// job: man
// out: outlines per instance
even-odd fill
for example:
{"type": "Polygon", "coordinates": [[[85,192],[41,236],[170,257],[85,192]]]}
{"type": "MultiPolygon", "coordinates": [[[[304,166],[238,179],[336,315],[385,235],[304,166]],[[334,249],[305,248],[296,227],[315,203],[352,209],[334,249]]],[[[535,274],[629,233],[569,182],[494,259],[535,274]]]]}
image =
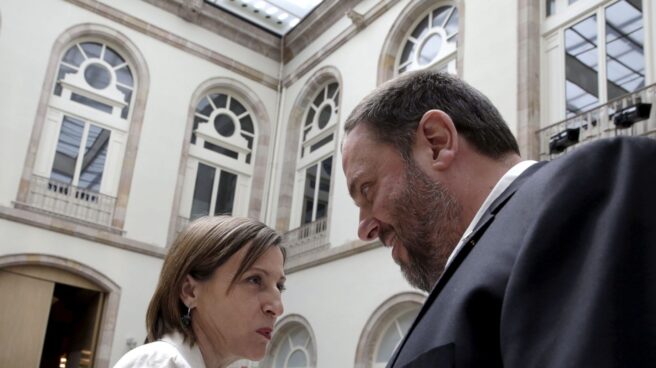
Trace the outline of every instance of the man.
{"type": "Polygon", "coordinates": [[[431,293],[387,367],[631,367],[656,366],[656,220],[653,212],[656,208],[656,143],[648,138],[614,139],[588,144],[547,164],[521,160],[516,142],[496,108],[482,94],[454,77],[429,71],[411,72],[378,88],[355,108],[346,122],[343,146],[343,166],[350,193],[360,210],[359,237],[367,241],[377,238],[392,250],[392,255],[411,284],[431,293]]]}

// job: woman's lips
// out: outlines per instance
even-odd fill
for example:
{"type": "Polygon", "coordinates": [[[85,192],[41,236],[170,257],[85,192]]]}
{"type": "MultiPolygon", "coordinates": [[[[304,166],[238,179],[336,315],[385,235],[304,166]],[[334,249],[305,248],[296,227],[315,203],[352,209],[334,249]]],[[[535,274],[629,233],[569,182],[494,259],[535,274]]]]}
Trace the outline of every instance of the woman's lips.
{"type": "Polygon", "coordinates": [[[257,333],[263,336],[268,340],[271,340],[272,329],[270,328],[261,328],[255,331],[257,332],[257,333]]]}

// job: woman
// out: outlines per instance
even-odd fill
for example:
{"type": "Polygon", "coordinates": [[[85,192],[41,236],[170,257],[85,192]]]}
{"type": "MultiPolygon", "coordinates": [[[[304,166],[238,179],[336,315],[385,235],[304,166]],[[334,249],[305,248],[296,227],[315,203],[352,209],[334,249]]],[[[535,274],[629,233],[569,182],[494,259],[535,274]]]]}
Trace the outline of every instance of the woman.
{"type": "Polygon", "coordinates": [[[148,343],[130,351],[119,360],[114,368],[141,367],[175,367],[210,368],[225,367],[237,359],[260,360],[264,357],[276,319],[283,313],[281,293],[284,289],[285,278],[283,268],[285,256],[284,249],[280,247],[281,238],[275,231],[253,219],[220,216],[201,218],[190,224],[178,237],[166,256],[158,284],[149,306],[146,319],[148,343]]]}

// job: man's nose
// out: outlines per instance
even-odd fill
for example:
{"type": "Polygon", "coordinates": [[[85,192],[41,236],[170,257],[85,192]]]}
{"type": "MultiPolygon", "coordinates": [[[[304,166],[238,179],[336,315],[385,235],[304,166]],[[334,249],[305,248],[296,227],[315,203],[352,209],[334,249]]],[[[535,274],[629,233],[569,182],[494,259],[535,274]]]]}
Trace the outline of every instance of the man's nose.
{"type": "Polygon", "coordinates": [[[359,226],[358,231],[358,235],[361,240],[367,241],[376,239],[379,236],[380,224],[375,218],[371,217],[363,217],[361,212],[361,217],[359,226]]]}

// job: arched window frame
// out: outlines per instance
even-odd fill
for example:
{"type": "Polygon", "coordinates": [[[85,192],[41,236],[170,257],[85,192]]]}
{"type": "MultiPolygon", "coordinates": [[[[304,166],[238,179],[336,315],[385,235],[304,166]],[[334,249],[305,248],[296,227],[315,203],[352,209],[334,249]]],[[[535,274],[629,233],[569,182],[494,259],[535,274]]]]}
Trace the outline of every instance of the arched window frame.
{"type": "Polygon", "coordinates": [[[363,329],[358,342],[355,359],[355,368],[375,368],[384,367],[385,364],[375,362],[376,356],[382,339],[390,326],[394,324],[400,316],[414,310],[418,313],[426,298],[424,294],[413,292],[405,292],[392,296],[378,306],[369,318],[363,329]]]}
{"type": "Polygon", "coordinates": [[[87,23],[71,27],[59,36],[54,43],[49,61],[30,140],[30,147],[36,148],[28,150],[17,196],[16,207],[30,209],[28,198],[30,194],[31,182],[36,179],[39,173],[43,174],[47,171],[48,160],[39,156],[49,148],[45,146],[47,138],[44,132],[48,127],[49,112],[53,111],[50,105],[57,79],[60,62],[66,51],[77,42],[88,40],[92,40],[110,45],[123,56],[132,68],[132,74],[134,78],[134,92],[131,98],[132,104],[131,111],[124,123],[127,132],[124,144],[117,152],[121,153],[120,158],[122,162],[119,169],[112,173],[111,186],[105,189],[105,193],[111,193],[115,199],[109,220],[109,226],[101,226],[106,231],[121,233],[124,225],[127,205],[142,126],[149,83],[150,79],[149,72],[145,59],[134,43],[122,33],[103,25],[87,23]]]}
{"type": "MultiPolygon", "coordinates": [[[[457,10],[458,18],[458,22],[456,39],[457,47],[447,52],[439,54],[437,59],[424,67],[437,68],[449,67],[449,62],[455,59],[455,74],[461,75],[463,66],[462,53],[457,51],[463,48],[464,34],[464,5],[462,0],[454,0],[434,2],[430,2],[418,0],[413,0],[403,9],[393,24],[386,38],[379,58],[377,84],[379,85],[393,78],[399,74],[399,63],[406,41],[420,22],[430,13],[444,6],[453,6],[457,10]]],[[[452,64],[450,72],[454,72],[452,64]]]]}
{"type": "MultiPolygon", "coordinates": [[[[314,99],[321,89],[332,82],[338,82],[339,96],[342,96],[342,88],[343,84],[341,75],[335,67],[325,66],[316,71],[307,81],[299,92],[287,119],[289,123],[287,130],[282,173],[280,182],[278,203],[275,214],[276,229],[283,231],[299,228],[302,190],[296,179],[299,167],[300,155],[300,151],[303,129],[308,110],[314,99]]],[[[335,152],[339,138],[340,131],[338,127],[341,120],[341,113],[337,111],[333,143],[320,148],[327,151],[317,152],[316,156],[328,154],[328,151],[335,152]]],[[[329,193],[328,219],[331,213],[333,190],[329,193]]],[[[332,174],[330,187],[334,187],[333,182],[336,175],[332,174]]],[[[328,231],[329,223],[324,231],[328,231]]],[[[310,161],[305,161],[306,166],[310,161]]]]}
{"type": "MultiPolygon", "coordinates": [[[[239,81],[229,78],[213,78],[202,83],[191,96],[176,189],[170,221],[168,243],[172,242],[178,231],[188,223],[190,214],[197,169],[200,163],[237,175],[237,190],[239,198],[235,197],[233,214],[255,218],[259,218],[262,209],[270,139],[270,121],[264,105],[255,92],[239,81]],[[201,100],[212,94],[224,94],[236,99],[245,109],[253,125],[253,141],[251,149],[247,147],[241,126],[235,126],[235,133],[229,137],[223,137],[214,132],[213,122],[197,125],[198,118],[197,109],[201,100]],[[237,152],[239,156],[235,159],[203,148],[196,144],[205,141],[237,152]]],[[[237,114],[227,109],[219,109],[236,119],[245,117],[244,113],[237,114]]]]}
{"type": "Polygon", "coordinates": [[[261,368],[288,368],[290,367],[277,365],[281,357],[279,355],[281,348],[284,343],[288,343],[290,348],[283,360],[287,362],[291,356],[296,351],[300,351],[305,354],[307,363],[306,368],[317,367],[317,349],[316,338],[312,329],[308,321],[300,315],[293,314],[285,317],[276,324],[275,332],[272,338],[272,342],[269,348],[269,352],[266,357],[261,363],[261,368]],[[291,334],[299,329],[305,330],[308,336],[304,344],[297,344],[291,340],[291,334]]]}

